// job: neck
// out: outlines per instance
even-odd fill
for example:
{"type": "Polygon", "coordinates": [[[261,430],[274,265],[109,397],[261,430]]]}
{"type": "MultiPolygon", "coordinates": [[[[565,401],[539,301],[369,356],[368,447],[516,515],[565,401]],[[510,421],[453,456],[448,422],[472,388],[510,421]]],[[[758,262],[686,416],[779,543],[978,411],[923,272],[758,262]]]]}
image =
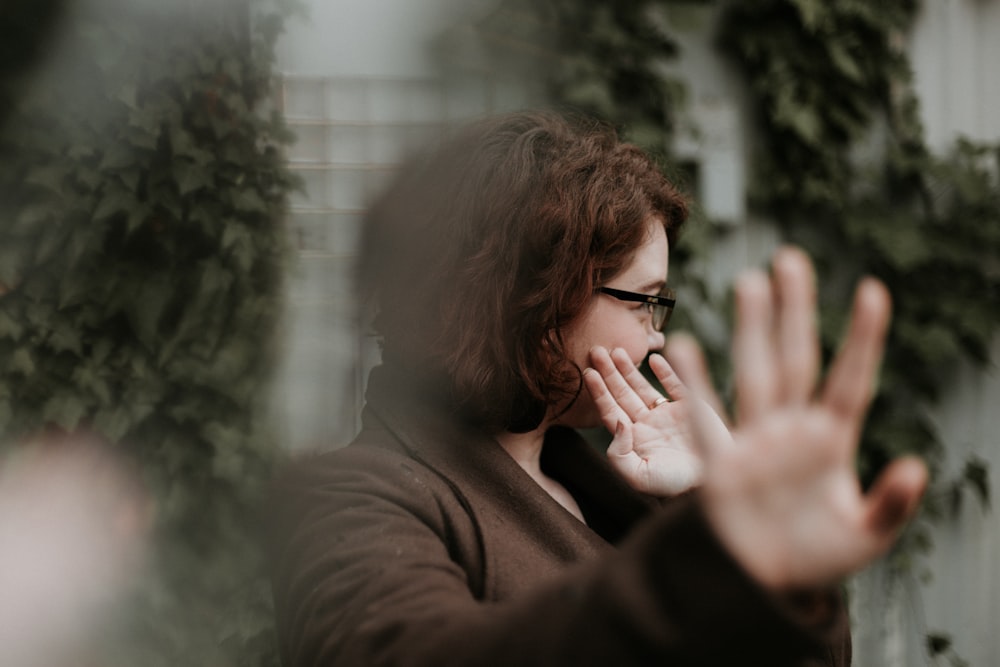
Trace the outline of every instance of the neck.
{"type": "Polygon", "coordinates": [[[537,481],[543,476],[540,465],[540,459],[544,441],[544,436],[547,426],[544,422],[538,429],[524,433],[513,433],[505,432],[497,435],[496,439],[501,446],[531,477],[537,481]]]}

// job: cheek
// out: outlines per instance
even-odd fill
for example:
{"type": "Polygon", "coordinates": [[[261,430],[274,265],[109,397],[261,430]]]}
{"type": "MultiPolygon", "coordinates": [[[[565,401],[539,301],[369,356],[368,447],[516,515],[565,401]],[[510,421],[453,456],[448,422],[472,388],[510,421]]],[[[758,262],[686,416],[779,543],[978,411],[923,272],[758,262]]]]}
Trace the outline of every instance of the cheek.
{"type": "Polygon", "coordinates": [[[649,338],[644,326],[634,324],[633,326],[626,328],[625,327],[619,328],[613,342],[608,346],[610,350],[617,347],[623,348],[627,353],[630,359],[637,365],[641,363],[649,351],[649,338]]]}
{"type": "Polygon", "coordinates": [[[602,346],[608,349],[623,348],[637,365],[646,357],[649,343],[646,329],[641,320],[631,310],[623,309],[595,308],[574,327],[568,332],[568,348],[572,359],[582,368],[589,366],[589,350],[595,346],[602,346]]]}

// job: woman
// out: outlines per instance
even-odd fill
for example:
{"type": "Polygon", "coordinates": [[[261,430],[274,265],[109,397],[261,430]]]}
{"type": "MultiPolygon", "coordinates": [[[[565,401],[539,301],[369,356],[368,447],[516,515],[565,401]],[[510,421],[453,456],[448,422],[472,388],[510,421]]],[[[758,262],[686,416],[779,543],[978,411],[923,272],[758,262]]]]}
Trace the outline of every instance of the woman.
{"type": "Polygon", "coordinates": [[[738,417],[731,436],[715,413],[700,353],[690,338],[674,337],[664,358],[654,353],[649,363],[673,401],[661,397],[636,369],[645,357],[665,346],[661,329],[674,301],[665,286],[669,250],[687,213],[683,198],[637,148],[618,142],[611,131],[545,114],[522,113],[484,120],[406,166],[367,218],[359,281],[378,308],[373,325],[383,340],[383,364],[370,374],[362,432],[351,446],[309,460],[279,488],[274,546],[274,583],[282,650],[287,665],[621,665],[849,665],[849,636],[837,582],[884,551],[917,503],[927,476],[921,463],[905,459],[891,465],[866,497],[859,489],[851,463],[881,350],[890,307],[884,287],[870,280],[859,287],[850,331],[821,391],[814,392],[819,363],[811,269],[801,252],[786,248],[775,257],[773,286],[764,273],[750,273],[738,282],[734,345],[738,417]],[[615,435],[605,458],[572,429],[602,424],[615,435]]]}

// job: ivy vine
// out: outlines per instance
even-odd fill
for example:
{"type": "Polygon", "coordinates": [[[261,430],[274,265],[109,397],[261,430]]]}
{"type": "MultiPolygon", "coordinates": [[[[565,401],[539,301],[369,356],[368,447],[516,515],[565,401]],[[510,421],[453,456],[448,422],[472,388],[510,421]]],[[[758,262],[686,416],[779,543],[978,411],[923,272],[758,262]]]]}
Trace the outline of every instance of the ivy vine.
{"type": "MultiPolygon", "coordinates": [[[[862,445],[860,467],[863,479],[870,480],[886,461],[904,452],[916,452],[935,465],[940,463],[944,444],[927,416],[961,360],[985,364],[1000,322],[1000,272],[994,261],[1000,251],[999,147],[959,140],[946,156],[932,156],[924,141],[903,38],[916,16],[917,3],[907,0],[874,4],[847,0],[829,3],[798,0],[730,3],[724,16],[719,42],[744,72],[755,99],[760,143],[753,203],[779,222],[790,238],[806,246],[818,260],[826,291],[822,297],[831,312],[848,301],[845,289],[856,276],[873,273],[887,283],[894,297],[894,318],[881,385],[862,445]],[[858,157],[856,147],[866,141],[868,155],[858,157]]],[[[986,502],[989,497],[988,479],[981,463],[971,459],[960,478],[986,502]]],[[[831,347],[843,323],[827,317],[824,338],[831,347]]],[[[940,495],[930,495],[926,510],[941,513],[940,495]]]]}
{"type": "MultiPolygon", "coordinates": [[[[94,665],[273,665],[277,662],[271,609],[254,514],[278,450],[264,424],[267,380],[272,372],[285,251],[282,221],[288,192],[298,183],[285,164],[281,149],[290,137],[279,111],[271,104],[275,40],[291,7],[285,0],[241,0],[205,5],[99,0],[66,7],[53,61],[28,85],[4,87],[15,104],[4,119],[0,144],[0,453],[42,429],[95,431],[136,464],[155,507],[150,568],[119,633],[98,643],[94,665]]],[[[56,5],[38,2],[33,10],[44,14],[56,5]]],[[[31,19],[30,3],[20,3],[21,15],[31,19]]]]}
{"type": "MultiPolygon", "coordinates": [[[[894,317],[880,386],[858,456],[862,479],[869,482],[887,461],[905,452],[917,453],[930,463],[935,481],[923,507],[923,518],[941,519],[956,511],[968,489],[986,506],[991,498],[986,462],[971,456],[956,477],[944,478],[940,469],[946,444],[927,415],[963,360],[986,365],[1000,322],[1000,271],[994,259],[1000,255],[1000,146],[980,145],[960,138],[946,156],[935,156],[926,148],[903,39],[916,17],[919,5],[911,0],[880,3],[772,0],[732,3],[724,18],[719,41],[742,69],[753,92],[762,137],[754,204],[780,222],[790,238],[806,246],[819,260],[825,302],[831,311],[847,301],[846,284],[858,276],[871,273],[885,281],[894,297],[894,317]],[[862,141],[868,144],[867,156],[860,157],[853,151],[862,141]]],[[[917,521],[905,535],[889,562],[911,575],[913,555],[932,547],[928,524],[917,521]]],[[[960,662],[946,634],[929,634],[928,652],[960,662]]],[[[823,337],[830,350],[843,322],[826,317],[823,337]]]]}
{"type": "MultiPolygon", "coordinates": [[[[664,157],[677,123],[676,111],[685,94],[683,84],[677,79],[664,76],[661,66],[678,56],[679,46],[651,17],[650,10],[655,3],[644,0],[587,3],[576,0],[506,0],[475,27],[495,62],[502,62],[505,69],[517,71],[522,81],[535,82],[542,73],[543,94],[554,104],[615,123],[630,140],[642,146],[655,156],[664,157]]],[[[454,51],[461,44],[449,44],[446,52],[455,60],[454,51]]]]}

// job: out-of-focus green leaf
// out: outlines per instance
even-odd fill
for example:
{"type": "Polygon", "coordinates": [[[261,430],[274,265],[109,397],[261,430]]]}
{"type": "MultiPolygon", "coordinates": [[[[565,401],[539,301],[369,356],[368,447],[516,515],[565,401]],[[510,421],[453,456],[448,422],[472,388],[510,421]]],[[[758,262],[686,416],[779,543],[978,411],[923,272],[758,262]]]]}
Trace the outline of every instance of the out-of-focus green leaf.
{"type": "Polygon", "coordinates": [[[991,499],[989,472],[989,467],[988,462],[979,457],[975,456],[967,460],[962,475],[964,479],[973,489],[976,493],[980,502],[983,507],[989,507],[991,499]]]}
{"type": "Polygon", "coordinates": [[[79,397],[58,393],[47,400],[42,408],[41,418],[44,423],[51,423],[71,432],[76,429],[80,420],[87,412],[87,407],[79,397]]]}

